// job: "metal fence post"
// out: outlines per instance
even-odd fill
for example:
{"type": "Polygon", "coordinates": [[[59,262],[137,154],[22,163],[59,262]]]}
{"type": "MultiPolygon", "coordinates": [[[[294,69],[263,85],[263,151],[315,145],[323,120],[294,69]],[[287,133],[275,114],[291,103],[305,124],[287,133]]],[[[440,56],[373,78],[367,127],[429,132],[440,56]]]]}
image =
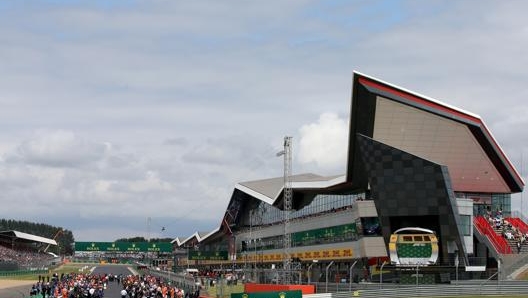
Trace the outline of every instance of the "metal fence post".
{"type": "Polygon", "coordinates": [[[353,273],[353,269],[357,262],[357,259],[351,266],[349,270],[349,291],[352,291],[352,287],[353,273]]]}
{"type": "Polygon", "coordinates": [[[384,261],[381,266],[380,269],[380,289],[382,288],[382,284],[383,268],[386,263],[386,261],[384,261]]]}
{"type": "Polygon", "coordinates": [[[328,272],[329,268],[333,265],[334,261],[331,261],[329,265],[326,268],[326,279],[325,288],[325,292],[328,293],[328,272]]]}

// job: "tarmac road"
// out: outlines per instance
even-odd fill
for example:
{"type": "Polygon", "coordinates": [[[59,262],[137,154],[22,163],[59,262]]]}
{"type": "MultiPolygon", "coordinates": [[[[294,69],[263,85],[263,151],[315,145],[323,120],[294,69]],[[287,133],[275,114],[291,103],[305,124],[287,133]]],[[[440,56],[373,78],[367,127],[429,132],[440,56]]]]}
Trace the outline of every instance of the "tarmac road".
{"type": "MultiPolygon", "coordinates": [[[[126,265],[100,265],[93,270],[92,274],[105,274],[122,275],[126,276],[134,273],[130,271],[126,265]]],[[[115,280],[113,282],[109,282],[106,289],[104,293],[104,298],[121,298],[120,292],[122,289],[121,283],[118,284],[115,280]]]]}
{"type": "MultiPolygon", "coordinates": [[[[30,297],[29,294],[32,285],[31,283],[28,285],[16,286],[4,289],[0,289],[0,298],[26,298],[30,297]]],[[[99,265],[94,269],[93,274],[104,274],[104,273],[116,275],[120,274],[125,275],[135,274],[128,269],[128,266],[124,265],[99,265]]],[[[121,285],[115,281],[108,284],[104,294],[104,298],[121,298],[120,293],[121,289],[122,289],[121,285]]]]}
{"type": "Polygon", "coordinates": [[[8,288],[2,289],[0,289],[0,297],[5,298],[18,298],[29,297],[29,291],[31,287],[31,283],[30,285],[22,286],[16,286],[8,288]]]}

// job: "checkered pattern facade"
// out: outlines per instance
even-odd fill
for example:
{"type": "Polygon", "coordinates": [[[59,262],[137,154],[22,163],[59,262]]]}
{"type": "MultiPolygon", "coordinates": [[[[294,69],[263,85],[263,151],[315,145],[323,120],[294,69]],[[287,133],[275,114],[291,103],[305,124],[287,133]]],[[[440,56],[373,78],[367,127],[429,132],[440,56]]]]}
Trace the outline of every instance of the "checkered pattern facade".
{"type": "Polygon", "coordinates": [[[393,230],[404,227],[397,225],[419,226],[434,229],[439,237],[440,245],[440,255],[444,260],[448,258],[447,242],[454,242],[460,251],[465,254],[463,238],[459,225],[459,217],[455,197],[451,185],[447,167],[437,164],[384,144],[357,133],[357,143],[371,189],[371,196],[375,203],[382,228],[382,232],[387,244],[393,230]]]}
{"type": "Polygon", "coordinates": [[[403,258],[413,258],[411,257],[420,258],[430,258],[432,254],[432,248],[431,244],[411,244],[405,243],[403,244],[397,244],[397,249],[398,257],[403,258]]]}

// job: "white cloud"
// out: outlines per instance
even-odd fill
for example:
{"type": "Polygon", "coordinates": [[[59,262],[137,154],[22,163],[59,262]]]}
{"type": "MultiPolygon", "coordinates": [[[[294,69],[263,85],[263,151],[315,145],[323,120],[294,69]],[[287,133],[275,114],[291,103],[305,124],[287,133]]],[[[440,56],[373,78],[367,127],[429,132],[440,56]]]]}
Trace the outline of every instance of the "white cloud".
{"type": "Polygon", "coordinates": [[[100,160],[103,156],[106,146],[102,144],[98,144],[78,138],[73,132],[61,130],[55,131],[39,130],[32,139],[24,141],[19,147],[17,152],[19,156],[25,163],[30,164],[41,165],[55,167],[67,167],[76,166],[100,160]]]}
{"type": "Polygon", "coordinates": [[[128,188],[133,192],[141,193],[144,192],[171,191],[171,185],[165,181],[161,180],[158,174],[152,171],[147,171],[147,172],[143,180],[131,182],[128,188]]]}
{"type": "Polygon", "coordinates": [[[321,114],[317,122],[311,124],[303,125],[300,130],[300,137],[298,155],[298,159],[300,163],[313,163],[321,170],[331,174],[341,174],[345,172],[331,172],[327,171],[339,169],[343,171],[347,160],[348,138],[348,120],[340,118],[337,114],[330,113],[321,114]]]}

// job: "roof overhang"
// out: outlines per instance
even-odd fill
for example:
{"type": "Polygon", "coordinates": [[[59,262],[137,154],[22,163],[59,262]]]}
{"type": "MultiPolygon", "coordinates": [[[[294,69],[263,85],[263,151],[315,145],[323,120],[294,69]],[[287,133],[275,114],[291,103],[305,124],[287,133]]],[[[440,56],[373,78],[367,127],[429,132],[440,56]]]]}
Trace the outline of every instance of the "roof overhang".
{"type": "MultiPolygon", "coordinates": [[[[284,177],[277,177],[275,178],[238,183],[235,188],[252,197],[271,205],[275,205],[280,198],[284,188],[284,177]]],[[[295,193],[301,193],[313,191],[315,190],[322,193],[326,189],[330,189],[345,182],[346,177],[345,175],[331,176],[326,177],[308,173],[291,176],[291,186],[295,197],[295,193]]]]}
{"type": "Polygon", "coordinates": [[[43,237],[30,234],[22,232],[12,230],[10,231],[4,231],[0,232],[0,236],[5,238],[9,238],[13,240],[24,242],[38,242],[53,245],[57,245],[57,243],[55,240],[43,237]]]}
{"type": "Polygon", "coordinates": [[[356,72],[354,73],[349,142],[349,152],[347,170],[347,181],[366,184],[355,147],[355,135],[359,133],[370,137],[375,140],[420,157],[448,167],[454,191],[469,192],[513,193],[522,191],[525,183],[479,116],[441,102],[356,72]]]}

